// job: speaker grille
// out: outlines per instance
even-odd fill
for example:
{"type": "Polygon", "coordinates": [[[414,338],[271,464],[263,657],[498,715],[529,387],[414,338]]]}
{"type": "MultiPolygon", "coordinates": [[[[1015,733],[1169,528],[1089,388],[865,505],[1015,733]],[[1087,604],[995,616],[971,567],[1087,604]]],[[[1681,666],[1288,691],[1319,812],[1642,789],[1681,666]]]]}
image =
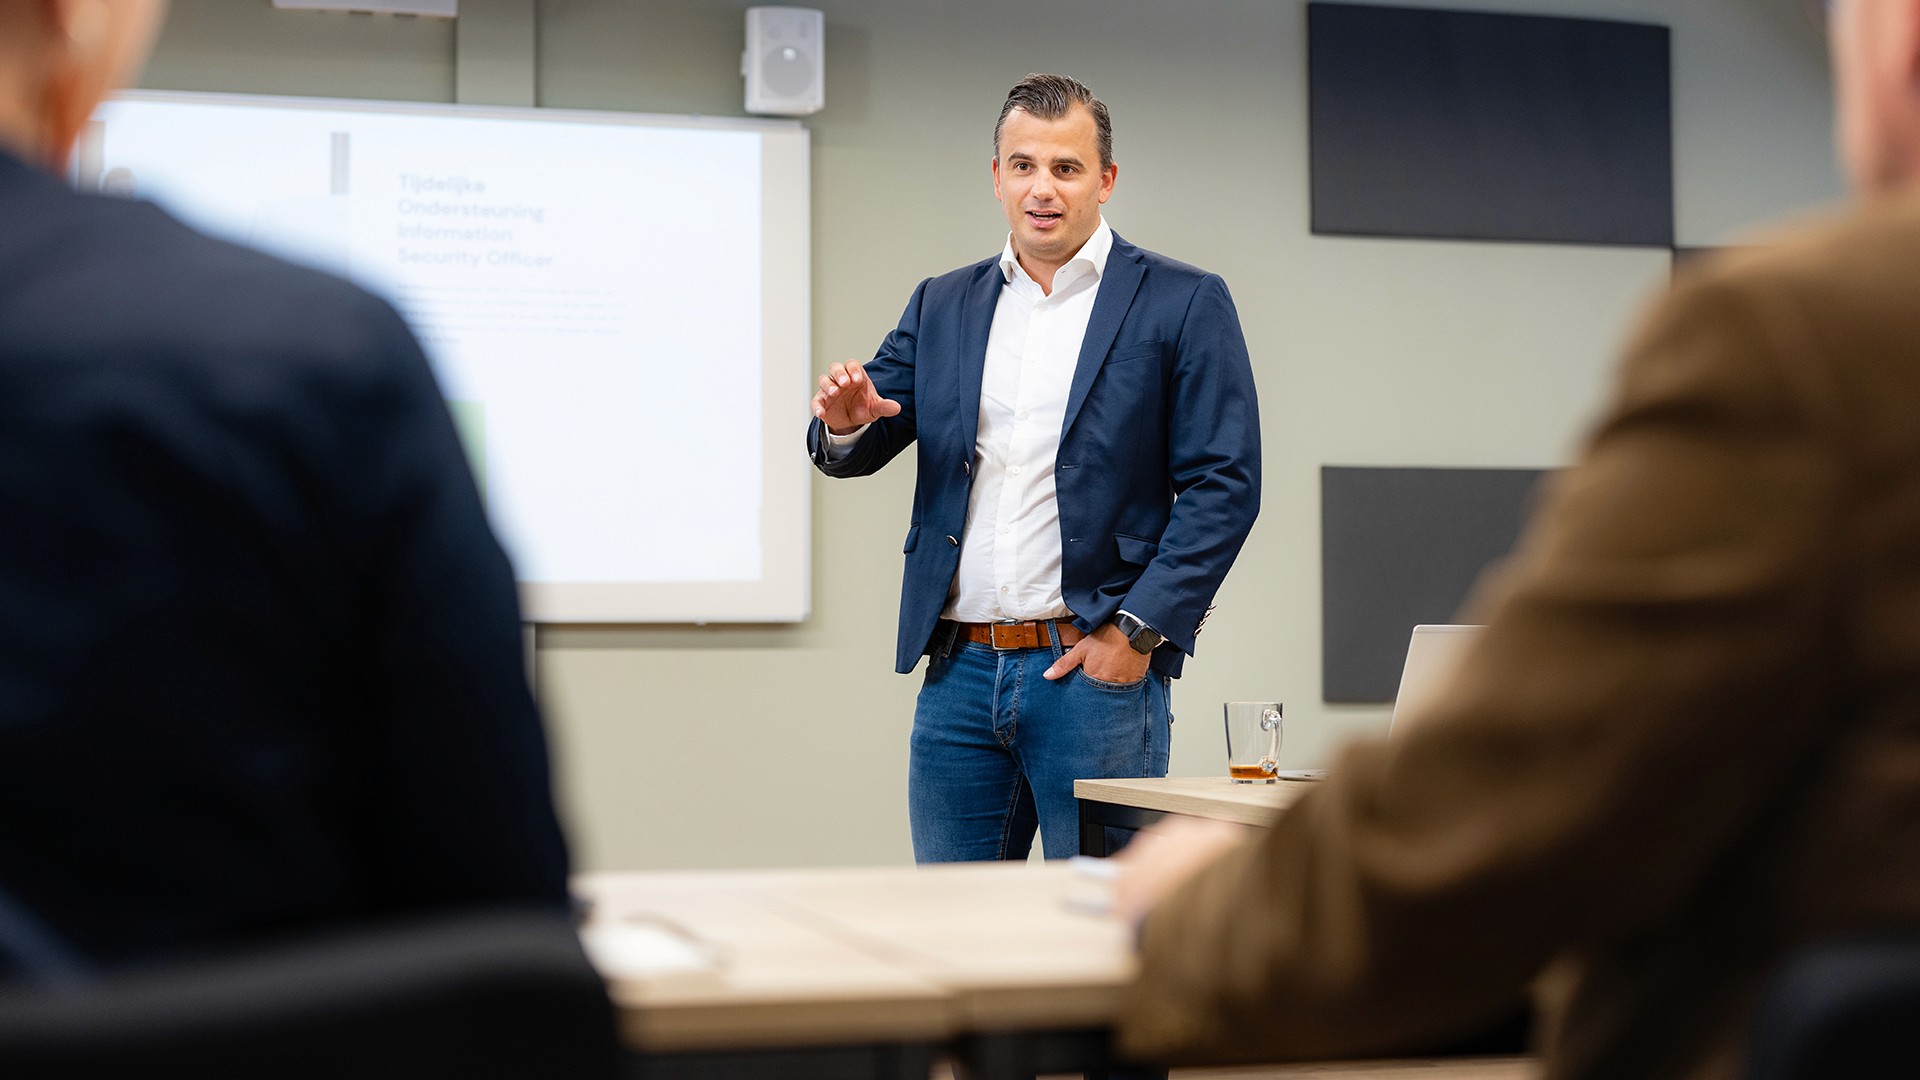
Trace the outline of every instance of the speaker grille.
{"type": "Polygon", "coordinates": [[[791,46],[782,46],[771,49],[764,54],[761,63],[761,77],[767,89],[779,95],[791,97],[803,95],[810,91],[814,75],[814,60],[804,50],[791,46]]]}

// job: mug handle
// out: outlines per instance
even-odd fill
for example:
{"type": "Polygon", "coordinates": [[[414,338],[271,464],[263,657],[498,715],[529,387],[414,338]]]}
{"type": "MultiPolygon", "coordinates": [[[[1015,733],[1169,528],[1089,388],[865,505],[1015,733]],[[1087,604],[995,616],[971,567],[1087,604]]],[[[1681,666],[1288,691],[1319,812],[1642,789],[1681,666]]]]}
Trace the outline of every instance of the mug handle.
{"type": "Polygon", "coordinates": [[[1277,759],[1281,737],[1282,713],[1278,707],[1263,709],[1260,721],[1260,728],[1270,733],[1268,750],[1261,760],[1262,771],[1271,776],[1278,772],[1277,759]]]}

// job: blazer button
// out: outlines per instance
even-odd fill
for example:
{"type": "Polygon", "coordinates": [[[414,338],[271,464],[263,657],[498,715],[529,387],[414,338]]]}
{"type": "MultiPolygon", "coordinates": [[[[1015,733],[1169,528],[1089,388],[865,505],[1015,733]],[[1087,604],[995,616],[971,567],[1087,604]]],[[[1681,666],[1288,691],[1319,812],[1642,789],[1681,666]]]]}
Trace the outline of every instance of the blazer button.
{"type": "Polygon", "coordinates": [[[971,475],[971,460],[963,462],[963,473],[969,476],[971,475]]]}
{"type": "Polygon", "coordinates": [[[955,546],[959,546],[959,541],[954,535],[947,535],[946,538],[950,545],[955,546]]]}

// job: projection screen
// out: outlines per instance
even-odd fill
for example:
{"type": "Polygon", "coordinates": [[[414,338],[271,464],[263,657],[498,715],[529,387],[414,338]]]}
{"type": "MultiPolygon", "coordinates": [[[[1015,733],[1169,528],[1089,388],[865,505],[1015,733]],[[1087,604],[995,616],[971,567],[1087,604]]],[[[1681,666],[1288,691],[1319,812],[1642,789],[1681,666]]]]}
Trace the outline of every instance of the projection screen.
{"type": "Polygon", "coordinates": [[[391,301],[418,334],[438,374],[501,538],[516,566],[528,619],[539,622],[801,621],[808,613],[809,467],[800,440],[809,389],[809,141],[798,122],[131,91],[102,106],[74,162],[79,188],[150,199],[202,230],[348,276],[391,301]]]}

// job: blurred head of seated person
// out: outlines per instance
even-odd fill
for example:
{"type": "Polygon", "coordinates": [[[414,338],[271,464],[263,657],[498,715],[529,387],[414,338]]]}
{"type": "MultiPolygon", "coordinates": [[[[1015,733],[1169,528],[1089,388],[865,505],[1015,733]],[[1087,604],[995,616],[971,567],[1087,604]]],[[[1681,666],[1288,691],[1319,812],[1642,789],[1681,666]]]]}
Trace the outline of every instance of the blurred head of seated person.
{"type": "MultiPolygon", "coordinates": [[[[564,905],[567,855],[552,803],[544,735],[525,679],[514,576],[489,527],[447,409],[421,351],[391,307],[350,284],[195,234],[150,204],[73,191],[57,176],[98,99],[138,65],[162,11],[152,0],[0,0],[0,899],[70,955],[97,966],[149,961],[318,927],[486,904],[564,905]]],[[[0,933],[0,978],[27,966],[0,933]]]]}
{"type": "Polygon", "coordinates": [[[1165,1060],[1314,1058],[1419,1052],[1487,1022],[1531,994],[1549,1078],[1736,1077],[1756,998],[1785,955],[1825,937],[1920,923],[1920,399],[1920,0],[1839,0],[1831,17],[1841,150],[1860,197],[1850,210],[1718,257],[1683,276],[1632,337],[1608,410],[1571,467],[1555,480],[1512,558],[1478,589],[1463,620],[1487,625],[1439,704],[1403,737],[1348,748],[1323,784],[1250,839],[1217,828],[1148,838],[1129,853],[1121,902],[1141,923],[1142,972],[1125,1009],[1121,1044],[1136,1056],[1165,1060]]]}

